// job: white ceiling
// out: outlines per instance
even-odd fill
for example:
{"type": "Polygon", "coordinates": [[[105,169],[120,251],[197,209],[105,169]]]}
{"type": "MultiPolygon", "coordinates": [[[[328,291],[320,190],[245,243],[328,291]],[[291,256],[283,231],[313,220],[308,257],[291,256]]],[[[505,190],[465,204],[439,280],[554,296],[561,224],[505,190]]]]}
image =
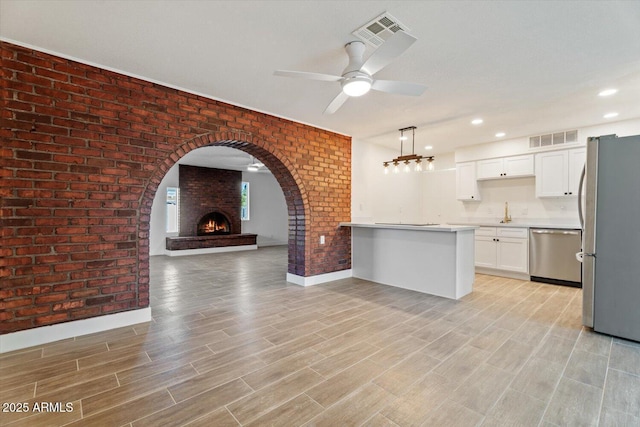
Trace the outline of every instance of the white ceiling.
{"type": "Polygon", "coordinates": [[[603,113],[618,111],[618,121],[640,117],[640,1],[192,1],[110,1],[0,0],[0,38],[257,110],[342,133],[369,142],[399,148],[397,128],[416,125],[416,152],[424,154],[422,145],[434,145],[433,154],[453,151],[456,147],[497,140],[495,132],[506,131],[506,139],[603,123],[603,113]],[[278,68],[340,75],[348,60],[342,46],[355,38],[350,33],[386,10],[407,26],[418,41],[397,60],[377,74],[376,78],[425,83],[429,89],[418,98],[375,92],[350,100],[334,115],[322,115],[323,110],[339,91],[339,83],[301,80],[273,76],[278,68]],[[596,93],[612,86],[620,91],[610,98],[599,98],[596,93]],[[479,116],[485,120],[481,126],[471,126],[470,121],[479,116]]]}

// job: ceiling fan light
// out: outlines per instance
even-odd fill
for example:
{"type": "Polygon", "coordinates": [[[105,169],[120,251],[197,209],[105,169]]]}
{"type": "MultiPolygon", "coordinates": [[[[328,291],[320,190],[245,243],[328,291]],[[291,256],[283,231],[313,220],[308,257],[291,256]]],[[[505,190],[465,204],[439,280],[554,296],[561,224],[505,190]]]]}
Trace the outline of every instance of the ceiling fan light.
{"type": "Polygon", "coordinates": [[[343,92],[347,95],[352,97],[356,97],[361,96],[367,93],[371,89],[372,83],[371,79],[367,76],[359,75],[347,78],[343,81],[342,86],[343,92]]]}

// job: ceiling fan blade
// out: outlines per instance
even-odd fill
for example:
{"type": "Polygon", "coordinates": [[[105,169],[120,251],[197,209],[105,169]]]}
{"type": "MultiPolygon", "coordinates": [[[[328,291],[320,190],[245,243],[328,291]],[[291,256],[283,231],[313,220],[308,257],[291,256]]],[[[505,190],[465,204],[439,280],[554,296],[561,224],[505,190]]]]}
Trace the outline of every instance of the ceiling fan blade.
{"type": "Polygon", "coordinates": [[[384,42],[365,62],[360,69],[370,75],[372,75],[379,71],[393,61],[397,57],[399,56],[413,44],[417,39],[403,31],[398,31],[384,42]]]}
{"type": "Polygon", "coordinates": [[[419,96],[423,94],[426,89],[425,85],[415,83],[385,80],[375,80],[372,85],[373,90],[395,94],[414,96],[419,96]]]}
{"type": "Polygon", "coordinates": [[[318,73],[304,72],[298,71],[276,70],[273,75],[280,76],[298,78],[311,80],[328,81],[339,81],[343,78],[341,76],[337,76],[325,74],[318,73]]]}
{"type": "Polygon", "coordinates": [[[327,107],[324,112],[323,114],[332,114],[338,110],[346,101],[349,97],[349,96],[342,91],[340,91],[340,92],[331,102],[327,107]]]}

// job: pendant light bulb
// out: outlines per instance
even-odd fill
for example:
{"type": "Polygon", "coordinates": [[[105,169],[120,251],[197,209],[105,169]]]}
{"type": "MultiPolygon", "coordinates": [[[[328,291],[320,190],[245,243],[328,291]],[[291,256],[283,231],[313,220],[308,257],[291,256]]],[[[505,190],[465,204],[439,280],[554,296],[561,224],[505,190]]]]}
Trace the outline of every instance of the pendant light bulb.
{"type": "Polygon", "coordinates": [[[427,158],[427,162],[428,162],[427,166],[427,170],[429,171],[433,171],[434,169],[434,158],[435,157],[431,156],[427,158]]]}

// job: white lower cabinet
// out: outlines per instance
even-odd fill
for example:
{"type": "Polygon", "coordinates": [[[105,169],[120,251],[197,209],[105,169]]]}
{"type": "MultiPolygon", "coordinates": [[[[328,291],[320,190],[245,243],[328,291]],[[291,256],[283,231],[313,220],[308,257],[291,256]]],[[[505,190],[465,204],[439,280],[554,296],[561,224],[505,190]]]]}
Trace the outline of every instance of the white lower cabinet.
{"type": "Polygon", "coordinates": [[[528,274],[528,232],[527,228],[504,227],[481,227],[476,230],[475,241],[475,263],[476,267],[499,270],[518,273],[528,274]]]}

